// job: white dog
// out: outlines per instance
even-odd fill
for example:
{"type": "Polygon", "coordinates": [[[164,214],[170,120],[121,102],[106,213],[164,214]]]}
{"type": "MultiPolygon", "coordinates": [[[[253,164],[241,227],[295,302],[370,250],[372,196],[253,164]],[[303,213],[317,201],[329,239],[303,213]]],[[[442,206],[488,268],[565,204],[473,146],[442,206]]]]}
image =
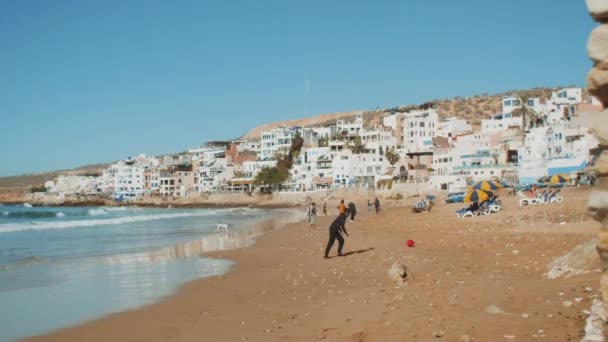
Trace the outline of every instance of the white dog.
{"type": "Polygon", "coordinates": [[[230,224],[223,223],[219,223],[218,222],[216,231],[225,230],[225,231],[229,231],[230,225],[230,224]]]}

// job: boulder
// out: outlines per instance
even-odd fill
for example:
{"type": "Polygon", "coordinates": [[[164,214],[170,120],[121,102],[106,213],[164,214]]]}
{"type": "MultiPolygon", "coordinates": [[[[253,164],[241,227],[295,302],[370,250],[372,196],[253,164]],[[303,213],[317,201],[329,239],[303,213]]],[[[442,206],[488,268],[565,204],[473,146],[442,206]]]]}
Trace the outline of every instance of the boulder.
{"type": "Polygon", "coordinates": [[[586,127],[590,127],[598,139],[601,144],[608,145],[608,125],[603,124],[608,117],[608,110],[605,110],[601,112],[587,112],[581,113],[581,124],[586,127]]]}
{"type": "Polygon", "coordinates": [[[393,263],[391,267],[389,268],[388,273],[388,277],[393,281],[399,284],[402,284],[407,280],[408,276],[408,272],[407,267],[406,265],[402,263],[397,261],[397,262],[393,263]]]}
{"type": "Polygon", "coordinates": [[[608,191],[604,190],[594,190],[591,194],[589,199],[588,208],[593,218],[598,221],[604,223],[608,215],[608,191]]]}
{"type": "Polygon", "coordinates": [[[585,0],[589,11],[593,18],[598,21],[608,21],[608,2],[605,0],[585,0]]]}
{"type": "Polygon", "coordinates": [[[608,69],[603,69],[596,66],[589,73],[587,77],[588,88],[591,95],[595,96],[602,104],[604,107],[608,107],[608,69]]]}
{"type": "Polygon", "coordinates": [[[589,56],[596,64],[596,66],[606,69],[608,65],[608,24],[603,24],[594,29],[591,33],[588,41],[587,48],[589,56]]]}
{"type": "MultiPolygon", "coordinates": [[[[597,177],[604,177],[608,176],[608,150],[602,152],[596,161],[594,166],[593,169],[597,177]]],[[[608,125],[604,125],[604,126],[608,126],[608,125]]]]}

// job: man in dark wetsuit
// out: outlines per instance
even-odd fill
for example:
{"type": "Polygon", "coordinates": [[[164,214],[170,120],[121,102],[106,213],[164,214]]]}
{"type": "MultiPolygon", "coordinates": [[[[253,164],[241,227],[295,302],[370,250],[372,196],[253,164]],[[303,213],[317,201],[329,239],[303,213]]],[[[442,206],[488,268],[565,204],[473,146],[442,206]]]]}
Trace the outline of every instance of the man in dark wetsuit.
{"type": "Polygon", "coordinates": [[[347,219],[348,215],[348,209],[346,212],[338,216],[329,227],[329,240],[325,252],[324,258],[329,258],[329,253],[336,239],[337,239],[339,244],[338,249],[338,256],[342,256],[342,251],[344,244],[344,239],[341,234],[343,231],[348,237],[348,234],[345,228],[345,223],[347,219]]]}

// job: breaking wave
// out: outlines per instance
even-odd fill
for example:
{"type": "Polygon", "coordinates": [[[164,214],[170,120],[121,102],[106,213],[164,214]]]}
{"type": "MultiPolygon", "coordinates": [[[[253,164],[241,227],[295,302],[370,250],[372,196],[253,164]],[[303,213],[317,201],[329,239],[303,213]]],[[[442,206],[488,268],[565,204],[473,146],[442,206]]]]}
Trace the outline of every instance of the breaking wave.
{"type": "Polygon", "coordinates": [[[87,211],[88,215],[93,216],[95,216],[104,215],[108,213],[103,209],[99,208],[97,209],[90,209],[87,211]]]}
{"type": "Polygon", "coordinates": [[[213,212],[196,212],[192,213],[181,213],[161,214],[145,215],[100,219],[61,221],[32,222],[24,223],[14,223],[0,224],[0,233],[16,232],[23,231],[40,230],[73,228],[80,227],[87,227],[105,225],[111,225],[138,222],[188,217],[206,216],[213,215],[213,212]]]}

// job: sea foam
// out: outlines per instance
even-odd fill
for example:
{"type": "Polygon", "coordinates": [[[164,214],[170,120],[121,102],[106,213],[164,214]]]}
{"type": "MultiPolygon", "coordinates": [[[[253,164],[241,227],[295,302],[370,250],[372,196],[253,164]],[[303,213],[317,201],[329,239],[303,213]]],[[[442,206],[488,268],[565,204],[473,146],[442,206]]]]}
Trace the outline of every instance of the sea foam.
{"type": "Polygon", "coordinates": [[[79,220],[67,221],[53,221],[37,222],[0,224],[0,233],[16,232],[23,231],[40,230],[73,228],[80,227],[85,227],[120,224],[147,221],[187,217],[208,216],[214,214],[211,212],[196,212],[192,213],[177,213],[165,214],[143,215],[135,216],[100,219],[79,220]]]}
{"type": "Polygon", "coordinates": [[[88,215],[92,216],[96,216],[108,214],[107,213],[104,209],[98,208],[100,209],[89,209],[88,211],[88,215]]]}

